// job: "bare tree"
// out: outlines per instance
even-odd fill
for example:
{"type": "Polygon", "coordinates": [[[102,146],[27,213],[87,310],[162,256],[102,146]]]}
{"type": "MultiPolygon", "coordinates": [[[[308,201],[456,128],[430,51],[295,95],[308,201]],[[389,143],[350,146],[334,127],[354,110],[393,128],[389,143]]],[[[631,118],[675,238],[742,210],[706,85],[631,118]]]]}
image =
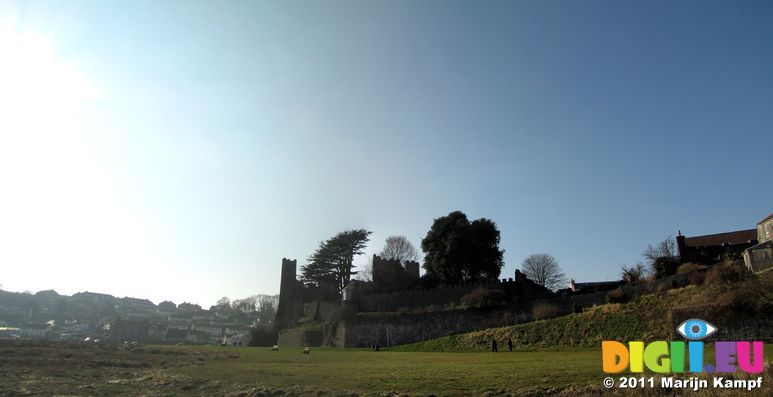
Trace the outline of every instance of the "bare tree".
{"type": "Polygon", "coordinates": [[[652,270],[657,272],[657,266],[658,262],[664,259],[670,260],[676,257],[676,247],[675,242],[672,236],[669,236],[655,246],[649,244],[642,254],[646,260],[647,264],[652,270]]]}
{"type": "Polygon", "coordinates": [[[638,284],[644,281],[647,275],[647,269],[643,263],[639,262],[629,267],[624,265],[621,268],[621,274],[622,280],[628,284],[638,284]]]}
{"type": "Polygon", "coordinates": [[[533,254],[524,259],[521,267],[524,274],[528,278],[540,285],[552,290],[558,289],[565,284],[565,276],[561,269],[557,260],[549,254],[533,254]]]}
{"type": "Polygon", "coordinates": [[[371,257],[368,261],[357,274],[356,279],[366,282],[373,282],[373,262],[371,257]]]}
{"type": "Polygon", "coordinates": [[[649,262],[653,262],[660,258],[664,257],[669,258],[676,256],[676,249],[674,240],[672,236],[669,236],[655,246],[650,244],[643,253],[643,255],[649,262]]]}
{"type": "Polygon", "coordinates": [[[408,261],[414,261],[418,259],[418,252],[407,237],[401,235],[397,236],[391,236],[387,238],[384,247],[379,255],[381,258],[390,260],[397,259],[403,264],[408,261]]]}
{"type": "Polygon", "coordinates": [[[224,296],[217,301],[217,305],[220,306],[230,306],[230,302],[231,303],[229,298],[224,296]]]}

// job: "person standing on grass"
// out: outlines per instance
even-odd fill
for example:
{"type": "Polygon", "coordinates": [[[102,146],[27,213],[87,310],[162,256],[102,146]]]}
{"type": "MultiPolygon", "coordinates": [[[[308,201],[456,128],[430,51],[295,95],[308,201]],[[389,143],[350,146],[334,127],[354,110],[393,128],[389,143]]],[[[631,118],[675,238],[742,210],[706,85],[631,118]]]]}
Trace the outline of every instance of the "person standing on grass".
{"type": "Polygon", "coordinates": [[[492,353],[497,353],[498,351],[497,347],[497,343],[494,337],[492,340],[492,353]]]}
{"type": "Polygon", "coordinates": [[[508,338],[508,343],[507,341],[509,352],[512,352],[513,350],[513,344],[511,338],[508,338]]]}

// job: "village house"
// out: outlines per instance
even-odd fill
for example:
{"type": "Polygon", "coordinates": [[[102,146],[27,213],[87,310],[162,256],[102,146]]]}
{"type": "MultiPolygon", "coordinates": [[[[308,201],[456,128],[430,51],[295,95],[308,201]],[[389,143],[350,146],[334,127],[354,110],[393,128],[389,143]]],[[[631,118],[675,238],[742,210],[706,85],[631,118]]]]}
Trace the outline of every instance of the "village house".
{"type": "Polygon", "coordinates": [[[177,308],[176,304],[170,301],[162,301],[158,306],[158,310],[163,313],[172,313],[176,312],[177,308]]]}
{"type": "Polygon", "coordinates": [[[773,212],[764,219],[757,223],[756,232],[759,244],[748,248],[743,253],[744,262],[751,272],[761,272],[773,268],[773,212]]]}
{"type": "Polygon", "coordinates": [[[35,339],[47,339],[52,337],[53,333],[52,328],[47,324],[26,324],[19,329],[19,333],[20,337],[24,338],[35,339]]]}
{"type": "Polygon", "coordinates": [[[86,300],[88,300],[94,303],[113,303],[116,299],[114,296],[106,294],[96,293],[85,291],[87,292],[81,292],[73,294],[71,297],[86,300]]]}
{"type": "Polygon", "coordinates": [[[119,298],[119,305],[123,307],[131,308],[148,309],[155,309],[156,307],[150,300],[146,299],[141,299],[130,297],[119,298]]]}
{"type": "Polygon", "coordinates": [[[112,322],[110,329],[110,333],[113,340],[119,341],[136,341],[141,342],[147,340],[149,335],[149,325],[147,319],[127,319],[117,318],[112,322]]]}
{"type": "Polygon", "coordinates": [[[156,341],[162,341],[166,334],[168,324],[164,322],[160,322],[153,324],[148,327],[148,336],[149,340],[156,341]]]}
{"type": "Polygon", "coordinates": [[[164,342],[169,343],[180,343],[186,341],[188,336],[188,328],[182,329],[178,328],[174,328],[170,326],[167,330],[164,338],[164,342]]]}
{"type": "Polygon", "coordinates": [[[679,230],[676,240],[679,258],[679,263],[691,263],[707,265],[713,265],[720,262],[726,258],[740,258],[744,250],[758,244],[756,229],[749,229],[730,232],[690,237],[683,236],[679,230]]]}
{"type": "Polygon", "coordinates": [[[180,312],[194,312],[201,311],[202,309],[200,305],[196,304],[192,304],[187,302],[183,302],[177,306],[177,310],[180,312]]]}
{"type": "Polygon", "coordinates": [[[617,288],[624,284],[624,282],[620,280],[614,281],[590,282],[577,282],[572,278],[570,280],[568,289],[571,293],[576,294],[596,293],[599,292],[609,291],[617,288]]]}

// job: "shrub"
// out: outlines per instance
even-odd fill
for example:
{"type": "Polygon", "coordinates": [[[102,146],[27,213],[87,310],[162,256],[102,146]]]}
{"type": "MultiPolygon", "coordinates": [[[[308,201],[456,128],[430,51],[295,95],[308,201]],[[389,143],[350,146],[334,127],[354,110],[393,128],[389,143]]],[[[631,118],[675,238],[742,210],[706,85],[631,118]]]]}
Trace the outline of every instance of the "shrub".
{"type": "Polygon", "coordinates": [[[646,268],[641,262],[636,264],[629,267],[627,266],[621,266],[621,276],[623,281],[627,284],[632,285],[636,285],[640,284],[646,280],[647,272],[646,268]]]}
{"type": "Polygon", "coordinates": [[[573,303],[572,305],[572,309],[573,313],[582,313],[583,311],[583,307],[580,305],[576,303],[573,303]]]}
{"type": "Polygon", "coordinates": [[[690,284],[695,285],[700,285],[704,284],[706,276],[705,272],[694,272],[689,276],[689,280],[690,284]]]}
{"type": "Polygon", "coordinates": [[[677,272],[679,274],[690,272],[692,271],[706,268],[706,266],[701,265],[689,262],[678,267],[677,272]]]}
{"type": "Polygon", "coordinates": [[[616,289],[608,292],[606,297],[607,303],[624,303],[628,301],[629,297],[627,293],[621,288],[616,289]]]}
{"type": "Polygon", "coordinates": [[[727,261],[725,263],[715,266],[707,272],[703,283],[706,285],[729,284],[738,282],[744,280],[749,274],[748,269],[741,262],[727,261]]]}
{"type": "Polygon", "coordinates": [[[503,323],[505,326],[514,324],[515,323],[513,314],[510,312],[504,312],[502,315],[502,319],[503,323]]]}
{"type": "Polygon", "coordinates": [[[555,317],[559,315],[559,309],[554,305],[549,304],[540,302],[535,304],[532,311],[533,317],[535,320],[546,319],[555,317]]]}
{"type": "Polygon", "coordinates": [[[490,308],[504,306],[508,300],[507,295],[502,291],[496,289],[492,290],[484,287],[480,287],[475,289],[461,298],[461,305],[465,308],[490,308]]]}

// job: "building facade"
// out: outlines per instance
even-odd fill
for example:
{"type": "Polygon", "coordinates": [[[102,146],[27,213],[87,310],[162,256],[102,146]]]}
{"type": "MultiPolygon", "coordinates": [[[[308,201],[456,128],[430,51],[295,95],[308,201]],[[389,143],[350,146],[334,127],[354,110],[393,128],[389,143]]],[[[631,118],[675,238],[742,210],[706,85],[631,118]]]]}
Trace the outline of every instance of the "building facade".
{"type": "Polygon", "coordinates": [[[690,237],[686,237],[679,232],[676,238],[677,247],[680,259],[680,263],[691,263],[707,265],[712,265],[718,263],[727,258],[741,258],[743,251],[758,243],[756,229],[743,230],[723,233],[690,237]]]}
{"type": "Polygon", "coordinates": [[[773,212],[758,223],[756,228],[758,244],[747,249],[743,252],[743,258],[746,265],[750,271],[757,273],[773,268],[773,212]]]}

